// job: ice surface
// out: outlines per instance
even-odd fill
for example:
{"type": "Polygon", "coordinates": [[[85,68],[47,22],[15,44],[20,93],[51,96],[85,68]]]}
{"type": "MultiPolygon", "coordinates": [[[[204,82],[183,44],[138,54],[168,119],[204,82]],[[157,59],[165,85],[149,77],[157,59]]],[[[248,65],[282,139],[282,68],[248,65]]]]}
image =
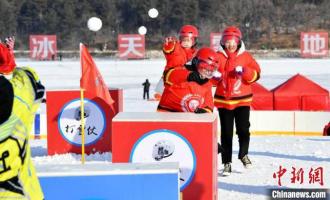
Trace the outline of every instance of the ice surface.
{"type": "MultiPolygon", "coordinates": [[[[277,172],[280,166],[288,170],[281,180],[284,187],[295,188],[330,188],[330,153],[329,149],[330,139],[326,137],[260,136],[252,136],[250,143],[250,150],[249,154],[253,164],[253,169],[245,169],[237,158],[238,148],[237,137],[234,137],[233,162],[233,172],[231,176],[218,178],[219,199],[226,200],[267,199],[267,188],[274,188],[278,187],[278,179],[273,178],[273,173],[277,172]],[[309,171],[319,167],[323,167],[323,186],[318,183],[309,183],[309,171]],[[291,183],[291,180],[293,167],[298,169],[302,168],[304,171],[304,180],[302,184],[298,183],[291,183]]],[[[146,101],[142,99],[143,89],[142,84],[147,77],[151,83],[151,94],[162,73],[163,67],[165,63],[164,60],[149,60],[127,61],[100,59],[95,59],[96,63],[104,78],[109,87],[114,87],[123,88],[124,98],[124,111],[129,112],[154,112],[157,105],[157,101],[146,101]]],[[[271,60],[257,60],[261,66],[262,72],[259,82],[268,89],[272,89],[294,75],[299,73],[309,78],[328,90],[330,90],[330,59],[279,59],[271,60]]],[[[48,90],[57,89],[79,89],[80,65],[79,60],[65,60],[63,61],[41,61],[17,60],[18,66],[30,66],[36,70],[48,90]]],[[[46,164],[53,165],[75,165],[80,163],[80,156],[73,154],[47,156],[47,148],[45,140],[31,140],[31,146],[34,163],[39,167],[46,164]]],[[[86,155],[86,162],[91,163],[102,163],[109,164],[111,161],[111,153],[86,155]]],[[[219,158],[219,169],[222,168],[220,155],[219,158]]]]}

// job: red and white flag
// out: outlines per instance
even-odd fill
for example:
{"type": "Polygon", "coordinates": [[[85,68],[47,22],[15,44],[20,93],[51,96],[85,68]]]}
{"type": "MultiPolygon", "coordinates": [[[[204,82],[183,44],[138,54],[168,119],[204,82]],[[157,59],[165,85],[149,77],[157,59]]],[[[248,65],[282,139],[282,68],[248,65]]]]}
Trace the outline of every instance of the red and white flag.
{"type": "Polygon", "coordinates": [[[104,81],[92,57],[88,51],[87,47],[81,43],[80,46],[80,57],[82,73],[80,81],[80,88],[84,89],[86,93],[93,97],[101,98],[103,100],[114,110],[112,105],[114,101],[111,97],[107,86],[104,81]]]}

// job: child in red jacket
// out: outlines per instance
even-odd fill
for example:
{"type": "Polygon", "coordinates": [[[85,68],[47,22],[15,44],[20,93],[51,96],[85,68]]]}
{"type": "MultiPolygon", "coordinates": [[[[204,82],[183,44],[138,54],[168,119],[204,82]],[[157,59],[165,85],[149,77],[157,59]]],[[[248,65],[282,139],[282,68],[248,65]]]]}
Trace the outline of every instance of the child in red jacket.
{"type": "Polygon", "coordinates": [[[199,35],[198,31],[196,27],[192,25],[185,25],[180,29],[179,36],[179,40],[178,40],[174,37],[167,37],[163,45],[163,52],[165,56],[166,60],[166,65],[164,71],[174,67],[179,67],[184,65],[188,62],[192,60],[193,57],[197,50],[196,47],[197,43],[197,39],[199,35]]]}
{"type": "MultiPolygon", "coordinates": [[[[180,28],[179,34],[179,41],[174,37],[167,37],[163,44],[163,52],[166,59],[166,65],[164,71],[164,73],[171,68],[184,66],[187,63],[191,61],[197,51],[196,47],[197,43],[197,39],[199,35],[198,31],[196,27],[192,25],[185,25],[180,28]]],[[[156,87],[156,91],[155,98],[159,100],[164,89],[163,82],[163,78],[161,78],[156,87]]]]}
{"type": "Polygon", "coordinates": [[[221,129],[221,144],[223,148],[222,157],[222,162],[224,166],[222,173],[223,176],[229,176],[232,172],[231,167],[233,148],[233,140],[234,124],[236,128],[236,133],[238,136],[239,148],[238,157],[246,168],[252,167],[252,163],[248,156],[249,145],[250,141],[250,107],[252,100],[252,91],[251,84],[259,79],[261,70],[259,65],[249,52],[246,51],[242,38],[242,33],[237,27],[231,26],[225,29],[222,34],[222,38],[220,42],[221,46],[219,52],[220,64],[218,70],[222,75],[221,79],[218,82],[214,100],[215,107],[217,107],[219,112],[219,117],[221,129]]]}
{"type": "Polygon", "coordinates": [[[216,70],[219,64],[219,60],[218,56],[216,52],[209,48],[201,48],[197,53],[195,58],[193,59],[193,63],[192,72],[183,66],[179,67],[171,68],[164,73],[165,90],[160,100],[159,105],[157,110],[163,112],[187,112],[204,113],[208,112],[212,114],[213,110],[212,83],[209,81],[213,76],[214,71],[216,70]]]}

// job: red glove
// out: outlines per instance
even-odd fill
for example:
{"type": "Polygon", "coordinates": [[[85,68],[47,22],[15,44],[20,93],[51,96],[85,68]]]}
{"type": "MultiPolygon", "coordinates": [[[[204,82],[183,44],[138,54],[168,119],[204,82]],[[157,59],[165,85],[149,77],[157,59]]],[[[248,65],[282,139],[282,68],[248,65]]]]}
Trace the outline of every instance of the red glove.
{"type": "Polygon", "coordinates": [[[165,38],[165,40],[163,46],[163,51],[166,53],[170,53],[174,51],[175,45],[177,41],[178,40],[174,37],[169,37],[165,38]]]}

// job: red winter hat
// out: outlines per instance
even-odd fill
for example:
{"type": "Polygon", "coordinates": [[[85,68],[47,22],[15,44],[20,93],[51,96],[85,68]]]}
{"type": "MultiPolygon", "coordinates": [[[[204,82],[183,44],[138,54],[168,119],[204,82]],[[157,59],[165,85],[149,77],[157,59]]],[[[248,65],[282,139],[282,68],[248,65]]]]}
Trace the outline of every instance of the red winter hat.
{"type": "Polygon", "coordinates": [[[15,69],[16,65],[14,55],[10,51],[5,44],[0,43],[0,74],[9,74],[15,69]]]}
{"type": "Polygon", "coordinates": [[[228,40],[233,40],[237,43],[235,44],[239,44],[240,39],[238,37],[234,36],[226,36],[222,37],[222,44],[226,43],[228,40]]]}
{"type": "Polygon", "coordinates": [[[196,57],[198,61],[197,68],[200,69],[204,68],[212,71],[216,70],[219,64],[219,57],[217,53],[212,49],[207,47],[202,47],[204,48],[199,49],[196,55],[196,57]]]}
{"type": "Polygon", "coordinates": [[[230,26],[228,27],[224,30],[222,34],[221,45],[224,45],[226,41],[233,39],[235,40],[238,45],[239,43],[242,38],[242,34],[241,32],[237,27],[233,26],[230,26]]]}
{"type": "Polygon", "coordinates": [[[199,35],[198,30],[195,26],[191,25],[185,25],[183,26],[182,26],[179,32],[180,37],[198,37],[199,35]]]}

